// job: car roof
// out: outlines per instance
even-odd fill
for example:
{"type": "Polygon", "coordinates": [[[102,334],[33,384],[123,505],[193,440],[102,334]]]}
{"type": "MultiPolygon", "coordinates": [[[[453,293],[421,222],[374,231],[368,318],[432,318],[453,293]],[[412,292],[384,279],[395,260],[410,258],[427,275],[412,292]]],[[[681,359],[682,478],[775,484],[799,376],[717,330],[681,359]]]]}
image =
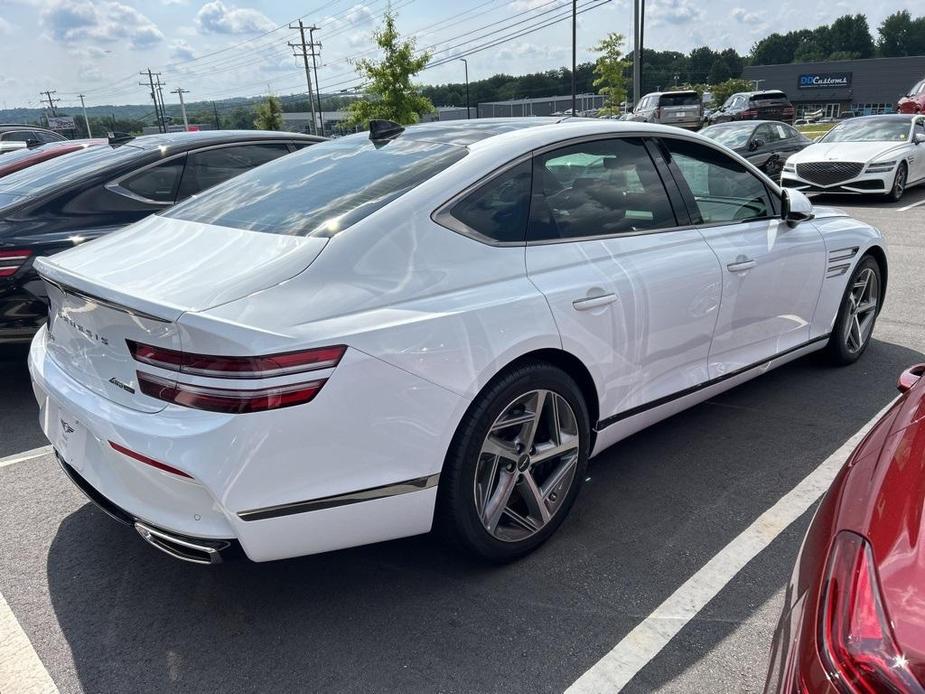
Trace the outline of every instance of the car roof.
{"type": "MultiPolygon", "coordinates": [[[[568,120],[581,120],[569,116],[561,117],[492,118],[480,119],[466,119],[446,121],[437,121],[406,126],[403,132],[397,136],[404,140],[438,143],[453,145],[466,146],[506,133],[523,130],[529,128],[552,125],[568,120]]],[[[362,132],[357,134],[346,136],[342,140],[368,139],[368,133],[362,132]]]]}
{"type": "Polygon", "coordinates": [[[139,136],[126,141],[120,145],[146,150],[161,148],[169,151],[175,149],[179,151],[200,146],[258,140],[275,140],[316,142],[323,141],[321,137],[285,131],[245,130],[213,130],[207,131],[165,133],[139,136]]]}
{"type": "Polygon", "coordinates": [[[20,130],[36,130],[44,132],[55,132],[51,130],[41,126],[22,124],[0,124],[0,132],[20,130]]]}
{"type": "Polygon", "coordinates": [[[910,122],[914,119],[921,117],[921,114],[905,114],[894,113],[890,114],[875,114],[856,117],[850,120],[858,122],[864,120],[878,119],[885,120],[905,121],[910,122]]]}

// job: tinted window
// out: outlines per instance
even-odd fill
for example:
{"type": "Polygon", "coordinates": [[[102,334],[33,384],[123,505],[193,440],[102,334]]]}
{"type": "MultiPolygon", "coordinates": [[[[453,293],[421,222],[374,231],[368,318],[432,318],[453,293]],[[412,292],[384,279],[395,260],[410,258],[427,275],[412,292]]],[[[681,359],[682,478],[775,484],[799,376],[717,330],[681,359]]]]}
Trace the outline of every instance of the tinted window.
{"type": "Polygon", "coordinates": [[[178,197],[182,199],[218,184],[253,168],[289,153],[289,148],[284,144],[253,144],[204,150],[189,153],[178,197]]]}
{"type": "Polygon", "coordinates": [[[786,101],[787,99],[785,95],[781,92],[766,92],[768,93],[757,94],[750,97],[751,102],[759,105],[763,104],[786,101]]]}
{"type": "Polygon", "coordinates": [[[777,139],[770,125],[766,124],[762,124],[756,128],[752,140],[753,143],[757,141],[763,142],[766,145],[777,139]]]}
{"type": "Polygon", "coordinates": [[[530,202],[532,163],[528,160],[493,178],[471,193],[451,208],[450,214],[471,229],[484,236],[500,242],[520,242],[524,241],[530,202]]]}
{"type": "Polygon", "coordinates": [[[773,213],[767,191],[763,183],[743,166],[729,157],[707,146],[687,141],[665,139],[665,143],[674,162],[691,192],[703,223],[718,223],[770,217],[773,213]]]}
{"type": "Polygon", "coordinates": [[[652,161],[640,139],[614,139],[594,141],[566,147],[534,158],[533,193],[528,238],[534,240],[587,237],[675,226],[676,222],[667,194],[652,161]]]}
{"type": "Polygon", "coordinates": [[[397,139],[386,144],[375,145],[363,134],[320,143],[247,172],[173,208],[166,216],[224,226],[279,234],[331,236],[369,215],[464,157],[467,150],[463,147],[439,143],[397,139]]]}
{"type": "Polygon", "coordinates": [[[36,139],[35,133],[33,131],[17,130],[18,131],[13,131],[3,134],[3,141],[28,142],[36,139]]]}
{"type": "Polygon", "coordinates": [[[62,136],[52,132],[36,131],[36,138],[42,143],[58,142],[67,139],[62,136]]]}
{"type": "Polygon", "coordinates": [[[141,150],[128,146],[114,147],[108,146],[95,146],[43,162],[14,173],[0,180],[0,190],[23,195],[40,194],[57,187],[65,185],[130,161],[142,155],[141,150]]]}
{"type": "Polygon", "coordinates": [[[164,203],[173,203],[176,198],[177,188],[183,169],[184,157],[179,157],[144,170],[121,181],[120,186],[146,199],[164,203]]]}
{"type": "Polygon", "coordinates": [[[700,106],[700,97],[695,93],[690,93],[681,92],[664,94],[660,98],[660,105],[665,107],[680,106],[700,106]]]}

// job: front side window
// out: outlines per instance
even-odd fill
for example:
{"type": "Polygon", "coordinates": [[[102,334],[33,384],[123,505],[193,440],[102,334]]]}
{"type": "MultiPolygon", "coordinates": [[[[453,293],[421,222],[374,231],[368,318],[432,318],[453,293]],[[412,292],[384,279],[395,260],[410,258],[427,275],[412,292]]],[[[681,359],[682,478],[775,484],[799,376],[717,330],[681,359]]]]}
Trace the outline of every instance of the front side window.
{"type": "Polygon", "coordinates": [[[67,139],[57,133],[42,131],[36,131],[35,134],[39,142],[43,143],[47,143],[61,141],[67,139]]]}
{"type": "Polygon", "coordinates": [[[590,237],[671,227],[677,224],[668,196],[657,171],[642,141],[634,138],[591,141],[561,148],[534,158],[533,191],[528,234],[528,240],[547,240],[590,237]]]}
{"type": "Polygon", "coordinates": [[[774,140],[778,139],[774,133],[771,126],[767,124],[762,124],[755,129],[751,142],[756,143],[760,142],[764,145],[768,145],[774,140]]]}
{"type": "Polygon", "coordinates": [[[765,218],[773,216],[773,210],[767,190],[762,182],[737,161],[710,147],[685,140],[665,139],[664,143],[682,179],[678,185],[686,183],[696,207],[692,212],[695,223],[711,224],[765,218]],[[700,220],[695,219],[699,213],[700,220]]]}
{"type": "Polygon", "coordinates": [[[183,170],[184,157],[178,157],[171,160],[144,170],[133,175],[121,181],[120,186],[125,189],[141,197],[154,202],[172,204],[176,198],[178,184],[183,170]]]}
{"type": "Polygon", "coordinates": [[[531,162],[527,160],[491,179],[467,195],[450,209],[451,216],[479,235],[498,242],[523,242],[529,213],[532,172],[531,162]]]}
{"type": "Polygon", "coordinates": [[[33,131],[19,130],[8,132],[3,135],[3,141],[22,142],[28,143],[37,139],[33,131]]]}
{"type": "Polygon", "coordinates": [[[244,172],[289,153],[288,147],[284,143],[251,144],[223,147],[190,152],[187,157],[187,161],[177,199],[183,199],[230,179],[244,172]]]}

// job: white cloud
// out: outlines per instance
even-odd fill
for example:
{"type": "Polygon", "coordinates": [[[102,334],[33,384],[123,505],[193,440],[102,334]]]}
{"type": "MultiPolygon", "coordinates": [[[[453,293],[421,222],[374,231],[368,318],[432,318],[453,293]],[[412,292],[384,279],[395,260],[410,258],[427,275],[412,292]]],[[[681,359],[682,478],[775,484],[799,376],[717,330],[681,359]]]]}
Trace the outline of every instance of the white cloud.
{"type": "Polygon", "coordinates": [[[653,1],[646,9],[646,17],[656,24],[685,24],[700,19],[702,15],[702,10],[689,0],[658,0],[657,2],[653,1]]]}
{"type": "Polygon", "coordinates": [[[187,41],[181,39],[175,41],[170,44],[170,51],[171,59],[178,61],[189,61],[195,58],[195,54],[193,48],[187,41]]]}
{"type": "Polygon", "coordinates": [[[267,17],[257,10],[249,8],[228,7],[220,0],[214,0],[203,5],[198,12],[195,19],[196,24],[202,34],[245,34],[269,31],[275,27],[274,23],[267,17]]]}
{"type": "Polygon", "coordinates": [[[0,16],[0,36],[12,35],[14,31],[14,25],[5,19],[0,16]]]}
{"type": "Polygon", "coordinates": [[[53,40],[67,43],[87,41],[105,42],[126,41],[134,48],[147,48],[162,41],[164,36],[155,24],[144,15],[133,8],[113,0],[105,0],[93,3],[88,0],[52,0],[43,9],[40,16],[40,23],[53,40]]]}
{"type": "Polygon", "coordinates": [[[737,7],[732,10],[732,16],[737,21],[744,24],[755,25],[763,23],[764,19],[760,12],[748,12],[745,8],[737,7]]]}

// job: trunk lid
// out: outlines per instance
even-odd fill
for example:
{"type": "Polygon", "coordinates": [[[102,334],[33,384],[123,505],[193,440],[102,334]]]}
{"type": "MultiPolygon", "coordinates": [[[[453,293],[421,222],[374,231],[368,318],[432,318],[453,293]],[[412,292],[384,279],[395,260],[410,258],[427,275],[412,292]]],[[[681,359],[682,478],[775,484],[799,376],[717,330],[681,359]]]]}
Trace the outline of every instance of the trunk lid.
{"type": "Polygon", "coordinates": [[[136,366],[126,345],[126,339],[174,350],[183,350],[176,322],[184,312],[205,310],[275,285],[301,273],[317,257],[326,243],[325,239],[255,232],[154,216],[116,233],[50,257],[38,258],[36,268],[47,282],[49,298],[48,351],[51,358],[74,379],[103,397],[136,410],[154,412],[163,409],[164,403],[137,393],[136,366]]]}

